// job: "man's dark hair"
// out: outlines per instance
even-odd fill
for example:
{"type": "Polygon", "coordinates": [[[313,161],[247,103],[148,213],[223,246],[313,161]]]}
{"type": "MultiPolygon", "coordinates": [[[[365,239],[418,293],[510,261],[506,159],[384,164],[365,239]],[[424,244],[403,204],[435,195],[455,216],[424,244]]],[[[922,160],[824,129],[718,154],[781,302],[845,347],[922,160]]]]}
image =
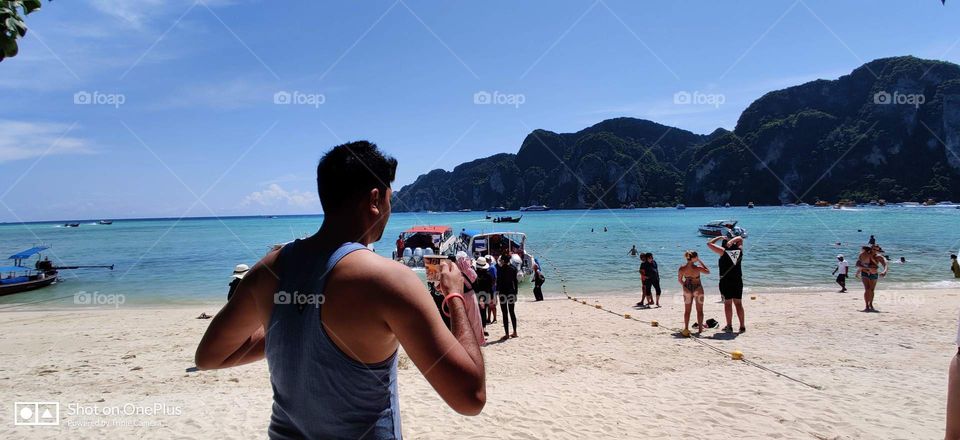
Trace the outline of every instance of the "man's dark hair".
{"type": "Polygon", "coordinates": [[[379,188],[384,194],[395,178],[397,163],[395,159],[380,152],[375,144],[365,141],[355,141],[334,147],[323,156],[317,165],[317,187],[321,204],[325,212],[331,212],[343,207],[345,203],[367,195],[372,188],[379,188]]]}

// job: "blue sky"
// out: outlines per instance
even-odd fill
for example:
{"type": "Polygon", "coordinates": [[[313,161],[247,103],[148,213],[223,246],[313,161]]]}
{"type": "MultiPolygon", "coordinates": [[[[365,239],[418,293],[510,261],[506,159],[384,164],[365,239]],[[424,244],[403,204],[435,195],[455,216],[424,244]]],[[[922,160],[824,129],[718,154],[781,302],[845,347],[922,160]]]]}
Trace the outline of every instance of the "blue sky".
{"type": "Polygon", "coordinates": [[[396,187],[412,182],[418,174],[501,152],[516,152],[525,135],[537,127],[560,132],[579,130],[607,118],[625,116],[644,118],[701,133],[734,126],[741,110],[765,92],[819,78],[835,78],[872,59],[906,54],[960,63],[960,2],[884,0],[818,1],[494,1],[490,2],[397,0],[283,2],[228,0],[90,0],[48,2],[27,20],[31,30],[21,44],[21,54],[0,65],[0,222],[65,219],[306,213],[320,212],[312,180],[316,161],[327,148],[345,140],[370,139],[401,161],[396,187]],[[678,91],[723,98],[720,104],[674,104],[678,91]],[[494,94],[501,103],[475,104],[477,92],[494,94]]]}

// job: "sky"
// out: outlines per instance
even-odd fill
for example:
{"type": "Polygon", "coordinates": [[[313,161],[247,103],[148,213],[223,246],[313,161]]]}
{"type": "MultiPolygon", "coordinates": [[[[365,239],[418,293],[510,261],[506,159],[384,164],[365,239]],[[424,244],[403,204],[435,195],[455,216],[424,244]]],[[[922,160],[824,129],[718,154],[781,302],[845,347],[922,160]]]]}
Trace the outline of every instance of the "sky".
{"type": "Polygon", "coordinates": [[[369,139],[400,161],[395,189],[428,171],[503,152],[515,153],[526,135],[536,128],[571,133],[616,116],[643,118],[699,133],[734,127],[741,111],[766,92],[821,78],[834,79],[873,59],[906,54],[960,63],[960,2],[931,0],[655,1],[443,1],[393,0],[284,2],[231,0],[80,0],[50,2],[26,18],[30,31],[21,42],[19,55],[0,64],[0,222],[82,219],[320,213],[314,184],[316,162],[328,148],[350,140],[369,139]]]}

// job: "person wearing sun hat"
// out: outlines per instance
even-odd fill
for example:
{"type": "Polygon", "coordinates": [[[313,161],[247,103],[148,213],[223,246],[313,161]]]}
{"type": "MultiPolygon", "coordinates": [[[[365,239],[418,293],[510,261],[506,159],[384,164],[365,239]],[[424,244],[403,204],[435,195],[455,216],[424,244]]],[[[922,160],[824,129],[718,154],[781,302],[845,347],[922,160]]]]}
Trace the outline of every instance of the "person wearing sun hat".
{"type": "Polygon", "coordinates": [[[834,269],[833,274],[837,274],[836,283],[840,285],[841,289],[838,293],[843,293],[847,292],[845,285],[845,281],[848,275],[849,269],[849,264],[845,260],[843,255],[840,254],[836,256],[837,261],[838,259],[837,267],[834,269]]]}
{"type": "Polygon", "coordinates": [[[230,300],[244,276],[249,270],[249,266],[245,264],[236,265],[232,275],[232,279],[229,284],[229,288],[227,298],[228,302],[230,300]]]}

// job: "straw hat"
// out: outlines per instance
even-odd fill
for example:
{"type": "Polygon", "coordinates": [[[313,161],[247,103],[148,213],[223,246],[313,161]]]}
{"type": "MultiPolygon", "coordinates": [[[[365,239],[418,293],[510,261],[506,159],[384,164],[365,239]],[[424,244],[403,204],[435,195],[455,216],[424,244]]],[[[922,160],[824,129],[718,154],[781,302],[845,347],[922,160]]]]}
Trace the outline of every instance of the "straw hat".
{"type": "Polygon", "coordinates": [[[232,277],[235,278],[242,279],[249,270],[249,266],[245,264],[238,264],[237,266],[236,264],[232,277]]]}
{"type": "Polygon", "coordinates": [[[479,269],[484,270],[488,269],[488,263],[486,259],[484,258],[480,258],[476,260],[476,268],[479,269]]]}

